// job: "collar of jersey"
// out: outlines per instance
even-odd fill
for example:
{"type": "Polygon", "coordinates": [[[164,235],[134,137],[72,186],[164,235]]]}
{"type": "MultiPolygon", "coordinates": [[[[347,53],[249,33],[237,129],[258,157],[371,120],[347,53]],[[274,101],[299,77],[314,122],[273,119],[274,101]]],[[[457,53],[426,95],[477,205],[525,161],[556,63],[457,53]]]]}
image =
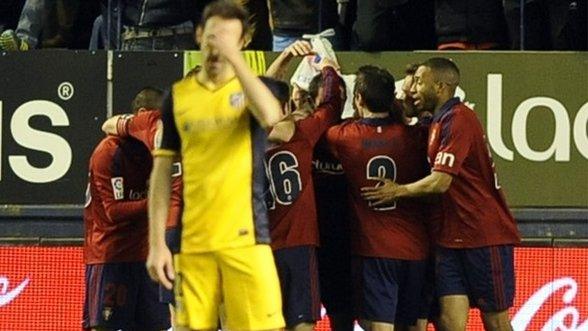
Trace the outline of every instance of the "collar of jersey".
{"type": "Polygon", "coordinates": [[[385,117],[383,118],[363,118],[359,120],[359,123],[371,126],[380,126],[384,125],[393,124],[395,120],[391,117],[385,117]]]}
{"type": "Polygon", "coordinates": [[[211,92],[215,92],[223,88],[233,81],[233,80],[237,78],[237,76],[236,75],[222,84],[213,89],[211,89],[207,86],[199,81],[196,76],[194,76],[194,80],[196,83],[198,85],[202,87],[206,90],[211,92]]]}
{"type": "Polygon", "coordinates": [[[449,111],[456,105],[460,103],[462,101],[457,97],[453,97],[447,101],[443,104],[438,112],[438,113],[433,116],[433,121],[436,121],[440,119],[443,115],[449,111]]]}

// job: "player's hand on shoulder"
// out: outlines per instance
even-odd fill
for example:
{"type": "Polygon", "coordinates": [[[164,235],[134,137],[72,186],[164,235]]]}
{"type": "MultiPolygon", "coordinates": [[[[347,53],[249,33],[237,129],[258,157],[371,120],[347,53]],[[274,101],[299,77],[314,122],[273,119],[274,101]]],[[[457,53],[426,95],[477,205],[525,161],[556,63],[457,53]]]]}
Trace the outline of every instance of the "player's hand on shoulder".
{"type": "Polygon", "coordinates": [[[400,185],[389,179],[382,178],[379,184],[375,186],[371,187],[362,187],[361,189],[363,198],[370,203],[370,205],[374,207],[386,205],[392,203],[396,199],[398,191],[400,185]]]}
{"type": "Polygon", "coordinates": [[[175,274],[173,266],[173,259],[170,249],[165,245],[161,245],[159,246],[150,246],[146,264],[147,270],[149,275],[152,280],[159,283],[168,289],[171,290],[173,286],[173,282],[175,278],[175,274]]]}

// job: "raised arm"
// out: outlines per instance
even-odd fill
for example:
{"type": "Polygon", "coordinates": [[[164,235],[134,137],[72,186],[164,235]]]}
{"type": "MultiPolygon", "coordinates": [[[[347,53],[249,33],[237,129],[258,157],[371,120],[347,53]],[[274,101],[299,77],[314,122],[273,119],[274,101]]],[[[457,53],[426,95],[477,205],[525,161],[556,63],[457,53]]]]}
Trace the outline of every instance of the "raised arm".
{"type": "Polygon", "coordinates": [[[146,264],[150,277],[170,290],[175,277],[171,252],[165,242],[165,229],[170,207],[171,181],[171,174],[173,159],[179,152],[180,148],[180,138],[174,121],[173,106],[173,100],[172,96],[168,96],[165,101],[162,111],[162,132],[158,132],[157,136],[162,135],[161,142],[157,144],[156,148],[153,153],[154,156],[153,167],[150,179],[149,198],[149,253],[146,264]]]}
{"type": "Polygon", "coordinates": [[[265,76],[280,80],[285,80],[286,73],[293,58],[299,56],[305,56],[313,54],[311,45],[308,41],[302,40],[298,40],[292,44],[287,47],[274,61],[266,71],[265,76]]]}

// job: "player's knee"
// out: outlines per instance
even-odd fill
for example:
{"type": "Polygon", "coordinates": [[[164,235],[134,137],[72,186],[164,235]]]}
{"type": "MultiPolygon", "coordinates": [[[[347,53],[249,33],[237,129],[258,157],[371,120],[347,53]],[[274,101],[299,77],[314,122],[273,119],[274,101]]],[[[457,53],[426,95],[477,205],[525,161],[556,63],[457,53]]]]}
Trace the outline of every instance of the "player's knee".
{"type": "Polygon", "coordinates": [[[510,321],[507,310],[497,312],[482,312],[482,319],[486,330],[493,331],[512,331],[512,327],[510,321]]]}
{"type": "Polygon", "coordinates": [[[292,328],[293,331],[311,331],[314,329],[315,323],[299,323],[292,328]]]}
{"type": "Polygon", "coordinates": [[[467,315],[465,319],[461,317],[460,314],[456,314],[449,312],[442,312],[439,318],[439,324],[441,331],[466,331],[467,315]]]}

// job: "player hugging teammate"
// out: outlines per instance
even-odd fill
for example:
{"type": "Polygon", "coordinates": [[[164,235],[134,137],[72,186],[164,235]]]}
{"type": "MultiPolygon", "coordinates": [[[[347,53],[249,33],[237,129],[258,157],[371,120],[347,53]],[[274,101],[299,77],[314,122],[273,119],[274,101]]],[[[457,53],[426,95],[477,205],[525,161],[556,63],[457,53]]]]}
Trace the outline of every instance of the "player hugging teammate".
{"type": "Polygon", "coordinates": [[[395,98],[395,80],[385,68],[364,65],[357,71],[353,95],[347,96],[337,62],[322,58],[312,61],[318,73],[306,91],[281,82],[292,57],[315,56],[310,43],[298,40],[279,55],[264,77],[256,77],[239,54],[248,37],[248,13],[232,0],[217,0],[206,7],[196,33],[203,55],[202,67],[174,84],[161,105],[162,93],[149,87],[138,94],[133,105],[137,114],[112,117],[102,127],[110,135],[99,144],[90,162],[89,188],[84,216],[86,229],[85,251],[87,283],[84,328],[99,330],[161,330],[169,327],[168,299],[159,298],[157,286],[147,276],[174,293],[177,330],[290,330],[311,331],[320,317],[320,302],[324,304],[334,331],[352,331],[356,319],[365,330],[382,331],[402,330],[425,331],[429,317],[440,331],[465,331],[470,306],[480,308],[486,330],[511,330],[507,309],[512,305],[514,294],[513,246],[519,242],[519,235],[498,181],[483,129],[474,112],[453,95],[460,81],[460,71],[450,59],[432,58],[408,70],[400,101],[395,98]],[[356,118],[340,120],[346,97],[352,98],[356,118]],[[177,240],[166,241],[166,233],[180,233],[177,240]]]}
{"type": "MultiPolygon", "coordinates": [[[[480,308],[485,330],[511,330],[507,309],[512,306],[514,294],[513,246],[520,242],[519,234],[497,179],[482,127],[474,112],[454,96],[460,77],[459,70],[453,61],[443,58],[433,58],[407,69],[402,100],[396,100],[394,79],[387,70],[373,66],[363,66],[357,72],[353,97],[357,118],[338,124],[333,119],[320,121],[327,114],[324,107],[341,107],[341,98],[333,98],[337,87],[329,76],[333,69],[322,69],[321,74],[314,78],[306,95],[297,88],[293,88],[291,104],[298,107],[271,132],[286,132],[267,153],[266,158],[271,197],[269,205],[274,253],[280,278],[286,323],[289,329],[307,329],[316,321],[315,266],[316,229],[320,228],[318,249],[321,297],[335,330],[351,330],[354,318],[367,330],[426,330],[429,319],[441,331],[465,331],[470,307],[480,308]],[[314,151],[314,176],[308,177],[308,155],[314,151]],[[308,187],[315,187],[316,202],[309,199],[308,187]],[[332,239],[331,233],[336,233],[339,241],[332,239]],[[348,199],[340,196],[342,187],[348,199]],[[326,129],[326,136],[315,141],[326,129]],[[308,131],[313,120],[314,132],[308,131]]],[[[310,44],[299,40],[285,50],[267,71],[278,79],[293,56],[313,56],[310,44]]]]}

